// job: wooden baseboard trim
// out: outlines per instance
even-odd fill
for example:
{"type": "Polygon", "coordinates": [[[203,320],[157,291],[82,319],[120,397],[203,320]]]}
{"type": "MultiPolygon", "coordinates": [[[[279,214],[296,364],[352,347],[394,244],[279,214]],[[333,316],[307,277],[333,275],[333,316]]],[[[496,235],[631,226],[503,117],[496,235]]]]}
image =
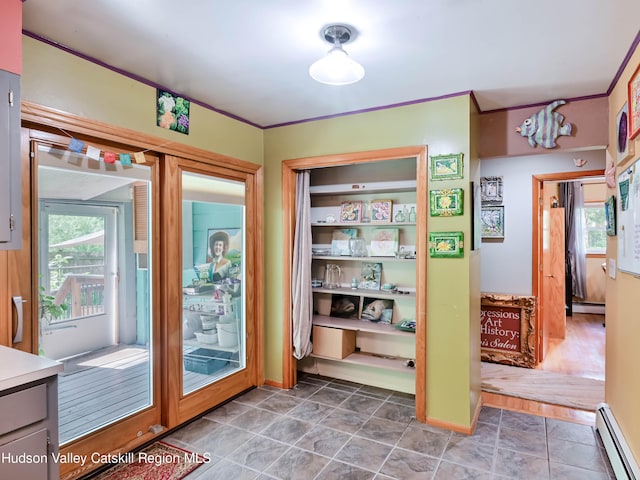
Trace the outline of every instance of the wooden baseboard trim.
{"type": "Polygon", "coordinates": [[[276,381],[266,379],[264,382],[264,386],[265,385],[277,388],[284,389],[284,385],[283,382],[274,382],[276,381]]]}
{"type": "Polygon", "coordinates": [[[427,417],[427,425],[428,425],[452,431],[469,435],[473,434],[475,427],[475,423],[469,426],[466,426],[452,423],[429,417],[427,417]]]}

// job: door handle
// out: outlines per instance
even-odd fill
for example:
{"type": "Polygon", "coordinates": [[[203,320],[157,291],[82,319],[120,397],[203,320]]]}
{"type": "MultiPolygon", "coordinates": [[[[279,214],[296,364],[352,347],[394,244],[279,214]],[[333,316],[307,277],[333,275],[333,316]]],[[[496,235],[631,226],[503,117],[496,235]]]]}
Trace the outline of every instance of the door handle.
{"type": "Polygon", "coordinates": [[[554,275],[552,274],[548,274],[550,275],[545,275],[545,277],[555,278],[554,277],[554,275]]]}
{"type": "Polygon", "coordinates": [[[17,316],[17,326],[12,341],[14,344],[22,342],[23,330],[23,304],[28,300],[24,300],[21,296],[12,296],[13,307],[15,308],[17,316]]]}

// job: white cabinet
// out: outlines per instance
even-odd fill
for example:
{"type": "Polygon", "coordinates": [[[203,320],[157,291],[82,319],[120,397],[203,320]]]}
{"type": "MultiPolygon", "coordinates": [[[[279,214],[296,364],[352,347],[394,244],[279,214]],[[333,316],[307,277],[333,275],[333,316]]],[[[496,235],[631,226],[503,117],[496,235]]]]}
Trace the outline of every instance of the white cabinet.
{"type": "Polygon", "coordinates": [[[16,250],[21,248],[21,218],[22,214],[21,189],[20,130],[20,76],[0,69],[0,169],[4,172],[0,176],[0,250],[11,249],[16,250]]]}

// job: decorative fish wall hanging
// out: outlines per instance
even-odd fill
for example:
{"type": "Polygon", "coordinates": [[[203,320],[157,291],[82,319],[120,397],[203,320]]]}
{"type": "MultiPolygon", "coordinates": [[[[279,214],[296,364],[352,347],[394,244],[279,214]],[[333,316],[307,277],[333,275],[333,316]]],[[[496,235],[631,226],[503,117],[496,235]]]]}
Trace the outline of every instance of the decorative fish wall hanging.
{"type": "Polygon", "coordinates": [[[525,119],[520,126],[516,128],[516,132],[520,133],[524,137],[528,137],[528,143],[533,147],[539,145],[545,148],[552,148],[556,147],[555,141],[558,136],[563,135],[567,136],[571,134],[573,126],[569,123],[562,125],[564,121],[564,115],[554,111],[557,107],[566,103],[566,100],[556,100],[538,112],[525,119]]]}

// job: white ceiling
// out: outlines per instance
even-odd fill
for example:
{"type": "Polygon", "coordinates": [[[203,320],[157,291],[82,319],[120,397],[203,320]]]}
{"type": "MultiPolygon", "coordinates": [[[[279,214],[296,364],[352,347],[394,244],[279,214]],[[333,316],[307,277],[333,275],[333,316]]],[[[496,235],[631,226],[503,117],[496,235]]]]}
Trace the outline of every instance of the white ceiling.
{"type": "Polygon", "coordinates": [[[23,5],[23,30],[57,43],[175,93],[257,125],[268,126],[430,98],[472,90],[482,111],[541,103],[560,98],[569,99],[606,93],[640,30],[640,0],[538,0],[526,2],[510,0],[96,0],[27,0],[23,5]],[[327,52],[330,46],[320,37],[325,24],[342,23],[354,26],[358,35],[344,49],[367,69],[363,81],[350,86],[328,86],[317,83],[308,76],[308,66],[327,52]]]}

